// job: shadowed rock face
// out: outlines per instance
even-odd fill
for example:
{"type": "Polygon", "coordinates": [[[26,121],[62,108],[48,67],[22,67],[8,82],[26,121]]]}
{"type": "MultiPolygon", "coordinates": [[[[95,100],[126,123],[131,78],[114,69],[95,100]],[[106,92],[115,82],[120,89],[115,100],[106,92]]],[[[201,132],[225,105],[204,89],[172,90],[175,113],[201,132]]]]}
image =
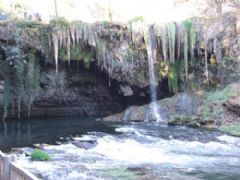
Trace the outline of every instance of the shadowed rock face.
{"type": "MultiPolygon", "coordinates": [[[[37,95],[31,108],[31,117],[46,117],[69,116],[103,116],[115,113],[123,110],[123,104],[121,100],[121,95],[113,87],[109,87],[103,75],[97,73],[95,74],[87,70],[81,70],[80,72],[76,72],[74,69],[66,71],[64,76],[62,79],[58,79],[58,81],[63,81],[62,87],[53,85],[54,83],[55,74],[54,69],[50,70],[46,70],[41,73],[40,89],[37,95]]],[[[12,118],[16,117],[17,108],[15,104],[10,111],[10,108],[9,110],[8,118],[12,118]]],[[[27,105],[23,104],[21,110],[21,117],[24,117],[28,116],[28,110],[27,105]]],[[[3,96],[0,92],[0,106],[2,106],[3,100],[3,96]]]]}

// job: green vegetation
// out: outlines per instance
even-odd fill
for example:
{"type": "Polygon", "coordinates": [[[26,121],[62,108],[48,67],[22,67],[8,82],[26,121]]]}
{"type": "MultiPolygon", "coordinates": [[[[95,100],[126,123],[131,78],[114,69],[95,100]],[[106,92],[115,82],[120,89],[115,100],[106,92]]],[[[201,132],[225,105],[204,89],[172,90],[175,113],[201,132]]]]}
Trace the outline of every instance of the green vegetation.
{"type": "Polygon", "coordinates": [[[30,110],[34,95],[39,87],[39,77],[40,71],[37,63],[35,59],[35,52],[30,50],[29,50],[28,54],[25,54],[22,49],[18,46],[9,46],[5,48],[6,57],[5,61],[0,62],[4,68],[1,72],[4,78],[4,114],[3,118],[6,119],[8,112],[9,102],[12,100],[17,104],[18,118],[20,118],[21,114],[21,109],[22,103],[27,104],[29,111],[30,116],[30,110]],[[16,99],[10,99],[13,94],[15,95],[16,99]]]}
{"type": "Polygon", "coordinates": [[[114,169],[103,169],[105,170],[99,169],[98,171],[104,175],[112,177],[118,179],[125,180],[129,180],[137,178],[137,177],[136,173],[132,172],[126,168],[116,168],[114,169]]]}
{"type": "MultiPolygon", "coordinates": [[[[73,60],[83,61],[84,62],[84,66],[87,68],[91,67],[90,66],[90,64],[93,58],[93,54],[90,50],[84,49],[83,49],[80,47],[71,45],[70,48],[70,59],[73,60]]],[[[62,48],[60,48],[59,51],[59,59],[63,60],[64,61],[68,61],[69,59],[68,54],[66,49],[62,48]]]]}
{"type": "Polygon", "coordinates": [[[185,74],[186,82],[188,82],[188,78],[189,62],[189,55],[190,53],[191,62],[193,61],[194,57],[194,50],[196,42],[196,34],[192,24],[191,20],[186,20],[182,22],[184,29],[184,58],[185,70],[185,74]]]}
{"type": "Polygon", "coordinates": [[[49,24],[50,26],[55,29],[60,29],[61,31],[61,29],[66,27],[70,24],[68,22],[65,18],[59,17],[61,18],[53,19],[49,22],[49,24]]]}
{"type": "Polygon", "coordinates": [[[229,84],[225,89],[221,90],[216,90],[208,93],[203,103],[203,116],[204,120],[217,120],[222,123],[223,123],[224,119],[224,115],[223,117],[224,112],[224,108],[222,105],[222,104],[232,97],[236,97],[240,96],[240,92],[237,85],[236,87],[234,84],[229,84]]]}
{"type": "Polygon", "coordinates": [[[180,68],[175,65],[177,64],[169,64],[168,73],[168,83],[169,91],[173,93],[173,94],[178,92],[178,73],[177,69],[180,68]]]}
{"type": "MultiPolygon", "coordinates": [[[[13,27],[9,32],[13,39],[7,43],[2,49],[4,56],[0,57],[0,63],[1,67],[0,72],[4,79],[4,91],[3,89],[4,96],[3,100],[4,104],[4,114],[3,119],[6,119],[8,115],[8,111],[10,103],[12,107],[17,107],[18,116],[20,119],[21,113],[21,107],[23,104],[28,107],[28,114],[30,117],[31,107],[35,97],[38,93],[40,78],[40,61],[53,65],[54,63],[53,59],[55,59],[56,72],[58,72],[58,61],[59,59],[63,61],[78,60],[83,62],[85,68],[89,68],[92,60],[97,58],[99,65],[102,64],[105,58],[105,53],[107,46],[105,42],[97,34],[93,29],[95,27],[85,23],[77,22],[68,23],[64,18],[53,19],[47,26],[36,22],[27,22],[23,21],[9,22],[13,27]],[[44,60],[42,57],[44,55],[44,60]]],[[[5,21],[4,27],[8,25],[5,21]]]]}
{"type": "Polygon", "coordinates": [[[51,159],[52,158],[48,155],[50,154],[48,154],[42,150],[38,149],[34,149],[36,150],[33,150],[31,154],[31,158],[34,160],[41,161],[47,161],[51,159]]]}
{"type": "Polygon", "coordinates": [[[178,92],[178,80],[181,72],[182,66],[182,65],[181,61],[177,61],[174,63],[168,63],[160,62],[157,66],[158,77],[161,81],[163,78],[167,78],[168,79],[168,83],[169,91],[170,92],[174,94],[178,92]]]}
{"type": "Polygon", "coordinates": [[[219,127],[219,130],[223,132],[227,133],[234,136],[240,136],[240,125],[223,125],[219,127]]]}
{"type": "Polygon", "coordinates": [[[169,43],[168,41],[169,47],[169,52],[170,62],[173,63],[175,62],[175,49],[176,43],[175,45],[176,41],[176,24],[174,23],[169,23],[167,27],[168,29],[168,37],[169,43]]]}
{"type": "Polygon", "coordinates": [[[4,121],[7,117],[8,111],[8,109],[10,98],[10,94],[9,96],[10,92],[10,82],[9,78],[6,77],[4,81],[3,98],[4,96],[3,100],[4,108],[3,106],[4,112],[3,119],[4,121]]]}
{"type": "Polygon", "coordinates": [[[9,105],[10,102],[17,105],[17,109],[18,119],[21,115],[21,107],[23,103],[28,107],[28,113],[30,116],[30,111],[33,100],[39,85],[38,80],[39,82],[40,71],[38,63],[36,59],[36,50],[33,48],[29,48],[29,44],[35,40],[40,31],[41,25],[34,22],[32,23],[21,21],[14,23],[14,28],[9,32],[12,32],[12,37],[15,44],[7,44],[4,46],[2,46],[2,52],[4,55],[1,59],[0,63],[3,68],[1,68],[0,72],[4,79],[4,114],[3,119],[7,118],[9,105]]]}
{"type": "Polygon", "coordinates": [[[130,23],[143,22],[144,22],[144,17],[142,16],[137,16],[135,17],[128,22],[130,23]]]}

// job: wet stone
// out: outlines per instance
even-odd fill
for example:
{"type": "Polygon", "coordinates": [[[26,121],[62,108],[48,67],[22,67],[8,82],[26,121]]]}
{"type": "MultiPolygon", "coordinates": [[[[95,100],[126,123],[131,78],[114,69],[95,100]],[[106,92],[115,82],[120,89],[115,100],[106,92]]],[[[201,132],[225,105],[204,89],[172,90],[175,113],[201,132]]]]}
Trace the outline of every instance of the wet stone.
{"type": "Polygon", "coordinates": [[[71,143],[78,147],[86,150],[96,147],[98,143],[97,142],[96,140],[90,140],[86,141],[75,141],[71,143]]]}

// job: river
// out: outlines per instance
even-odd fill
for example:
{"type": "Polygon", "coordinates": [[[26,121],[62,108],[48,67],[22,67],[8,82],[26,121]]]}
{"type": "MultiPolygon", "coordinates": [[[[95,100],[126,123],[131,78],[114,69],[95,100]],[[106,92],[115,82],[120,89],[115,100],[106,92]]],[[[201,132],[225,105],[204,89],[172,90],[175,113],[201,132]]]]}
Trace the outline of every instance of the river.
{"type": "Polygon", "coordinates": [[[210,131],[202,129],[195,129],[184,127],[174,126],[153,122],[143,122],[135,123],[131,122],[117,123],[104,123],[92,119],[72,118],[57,118],[53,119],[43,119],[23,120],[18,123],[8,123],[8,132],[1,131],[0,144],[1,150],[8,151],[15,146],[18,150],[31,153],[34,143],[47,143],[41,147],[50,154],[51,160],[46,162],[34,161],[23,153],[18,154],[17,164],[27,169],[42,179],[47,180],[78,180],[85,179],[90,180],[97,179],[144,180],[179,180],[183,179],[192,180],[202,179],[211,180],[236,180],[240,179],[240,138],[229,136],[216,131],[210,131]],[[78,147],[80,145],[86,145],[86,149],[78,147]]]}

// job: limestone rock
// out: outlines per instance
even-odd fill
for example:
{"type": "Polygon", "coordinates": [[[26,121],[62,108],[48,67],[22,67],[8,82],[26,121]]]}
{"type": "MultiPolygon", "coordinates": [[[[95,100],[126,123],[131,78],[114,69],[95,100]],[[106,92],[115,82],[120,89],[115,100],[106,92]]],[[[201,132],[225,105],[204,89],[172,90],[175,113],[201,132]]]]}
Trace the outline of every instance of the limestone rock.
{"type": "MultiPolygon", "coordinates": [[[[163,99],[157,102],[158,108],[159,113],[162,119],[167,121],[171,119],[176,116],[181,115],[188,117],[190,117],[198,114],[198,110],[201,104],[201,103],[198,97],[192,94],[188,93],[180,93],[172,97],[163,99]]],[[[138,106],[134,106],[130,107],[122,113],[104,118],[105,121],[118,121],[122,119],[124,119],[130,121],[141,121],[145,120],[147,115],[149,115],[149,108],[150,104],[146,104],[148,105],[138,106]],[[127,118],[125,117],[126,113],[127,111],[127,118]]],[[[155,120],[157,119],[152,119],[155,120]]]]}
{"type": "Polygon", "coordinates": [[[226,107],[230,110],[238,114],[239,116],[240,114],[240,97],[236,98],[232,98],[228,100],[225,104],[226,107]]]}
{"type": "Polygon", "coordinates": [[[122,113],[116,113],[118,114],[111,115],[103,118],[102,120],[104,121],[111,122],[112,121],[113,122],[117,122],[122,120],[122,115],[123,117],[122,113]]]}
{"type": "Polygon", "coordinates": [[[122,92],[124,96],[132,96],[133,95],[133,91],[131,87],[127,85],[120,85],[121,92],[122,92]]]}

